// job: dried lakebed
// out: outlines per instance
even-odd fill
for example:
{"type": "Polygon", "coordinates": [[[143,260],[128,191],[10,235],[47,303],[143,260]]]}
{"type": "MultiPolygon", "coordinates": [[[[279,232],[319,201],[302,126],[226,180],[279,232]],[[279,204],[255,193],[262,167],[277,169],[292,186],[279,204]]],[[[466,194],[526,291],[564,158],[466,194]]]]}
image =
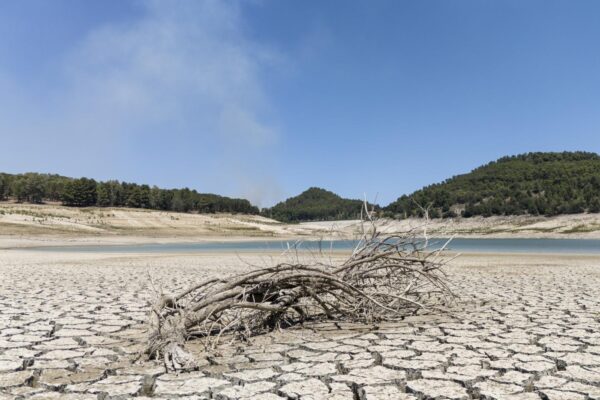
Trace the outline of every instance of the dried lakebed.
{"type": "MultiPolygon", "coordinates": [[[[151,362],[131,363],[144,345],[148,305],[154,294],[149,275],[169,292],[211,275],[233,273],[249,267],[236,256],[224,254],[160,255],[44,253],[27,251],[7,251],[0,253],[0,399],[121,399],[130,398],[177,399],[504,399],[600,399],[600,259],[596,256],[464,255],[448,270],[454,287],[462,295],[459,303],[445,313],[431,312],[373,328],[357,325],[319,324],[258,337],[249,344],[223,346],[219,353],[201,359],[203,365],[197,373],[165,374],[161,365],[151,362]]],[[[270,261],[264,256],[250,254],[242,257],[255,265],[270,261]]]]}

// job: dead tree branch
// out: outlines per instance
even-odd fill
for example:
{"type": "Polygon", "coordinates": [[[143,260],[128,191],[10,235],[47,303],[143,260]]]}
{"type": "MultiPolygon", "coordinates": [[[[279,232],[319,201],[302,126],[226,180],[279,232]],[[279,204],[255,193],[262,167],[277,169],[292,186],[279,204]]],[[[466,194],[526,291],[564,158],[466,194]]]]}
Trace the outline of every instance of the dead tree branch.
{"type": "Polygon", "coordinates": [[[172,296],[162,295],[151,311],[151,334],[146,352],[151,358],[163,359],[168,371],[195,368],[194,358],[184,350],[184,343],[194,337],[202,337],[206,346],[212,348],[223,334],[233,334],[243,341],[252,335],[311,318],[324,318],[347,321],[369,323],[399,319],[418,310],[451,300],[454,296],[447,284],[442,267],[446,264],[440,250],[432,251],[427,250],[429,238],[410,233],[403,235],[380,236],[371,210],[365,205],[363,216],[362,237],[349,258],[335,266],[330,257],[325,261],[316,261],[306,264],[298,262],[281,263],[228,278],[210,278],[172,296]]]}

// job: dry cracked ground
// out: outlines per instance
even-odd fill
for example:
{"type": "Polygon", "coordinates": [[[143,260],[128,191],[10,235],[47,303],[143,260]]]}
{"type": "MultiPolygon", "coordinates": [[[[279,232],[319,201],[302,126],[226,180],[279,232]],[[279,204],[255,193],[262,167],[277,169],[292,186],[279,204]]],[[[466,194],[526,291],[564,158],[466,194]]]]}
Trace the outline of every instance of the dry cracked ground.
{"type": "Polygon", "coordinates": [[[30,251],[3,251],[0,255],[0,399],[113,399],[136,398],[169,399],[370,399],[600,399],[600,263],[597,258],[559,256],[464,256],[449,269],[450,277],[461,299],[448,313],[424,313],[395,324],[374,327],[321,324],[258,337],[249,344],[223,346],[218,353],[202,357],[202,367],[196,373],[166,374],[160,365],[147,361],[131,363],[143,346],[148,304],[153,295],[148,276],[164,285],[164,290],[173,290],[212,274],[232,273],[245,266],[236,255],[120,255],[37,253],[30,251]]]}

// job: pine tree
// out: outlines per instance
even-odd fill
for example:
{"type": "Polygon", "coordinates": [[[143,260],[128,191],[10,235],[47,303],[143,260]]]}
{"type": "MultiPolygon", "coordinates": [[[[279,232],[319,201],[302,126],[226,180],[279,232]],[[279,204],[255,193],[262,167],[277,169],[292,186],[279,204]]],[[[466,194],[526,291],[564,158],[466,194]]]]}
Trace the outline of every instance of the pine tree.
{"type": "Polygon", "coordinates": [[[93,179],[82,178],[80,179],[75,179],[67,183],[65,187],[62,200],[64,205],[71,206],[78,206],[83,207],[96,205],[97,199],[97,194],[96,183],[93,179]]]}

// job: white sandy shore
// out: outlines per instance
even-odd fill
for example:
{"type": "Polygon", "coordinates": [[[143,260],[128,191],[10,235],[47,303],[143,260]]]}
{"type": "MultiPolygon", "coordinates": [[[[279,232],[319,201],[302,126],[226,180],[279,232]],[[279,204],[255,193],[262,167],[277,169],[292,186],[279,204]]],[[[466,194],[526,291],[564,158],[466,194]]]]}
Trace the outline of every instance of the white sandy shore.
{"type": "MultiPolygon", "coordinates": [[[[353,238],[358,235],[360,228],[359,221],[312,222],[297,224],[285,224],[259,216],[220,214],[213,215],[201,214],[187,214],[135,209],[86,208],[82,209],[50,205],[37,205],[0,203],[0,248],[73,245],[132,244],[213,241],[274,240],[353,238]]],[[[434,220],[428,222],[427,229],[429,235],[465,237],[514,238],[577,238],[600,239],[600,214],[580,214],[554,217],[529,217],[525,216],[434,220]]],[[[403,232],[413,229],[424,229],[424,220],[410,219],[401,221],[381,220],[378,228],[385,232],[403,232]]]]}

